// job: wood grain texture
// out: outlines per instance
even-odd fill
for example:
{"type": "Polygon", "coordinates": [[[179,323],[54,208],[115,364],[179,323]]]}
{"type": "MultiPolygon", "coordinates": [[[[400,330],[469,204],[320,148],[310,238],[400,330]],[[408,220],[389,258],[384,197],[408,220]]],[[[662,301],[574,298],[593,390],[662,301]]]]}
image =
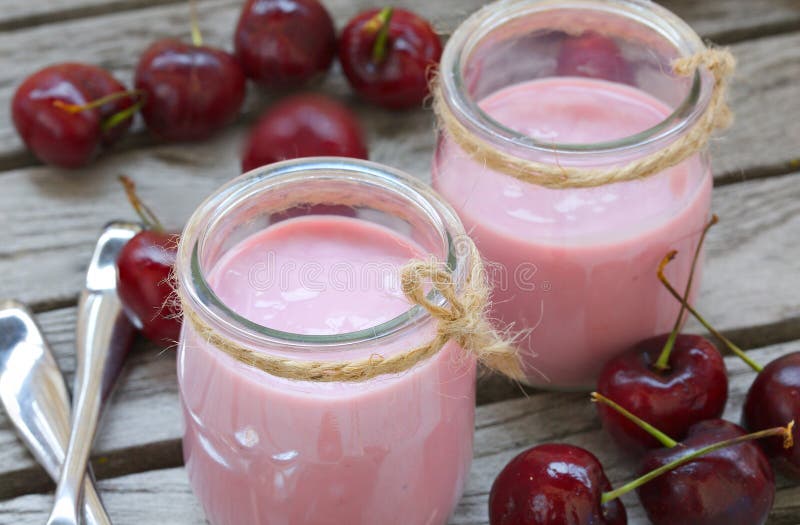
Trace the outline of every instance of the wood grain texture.
{"type": "MultiPolygon", "coordinates": [[[[594,408],[584,394],[536,393],[529,397],[478,407],[476,417],[475,458],[464,496],[450,525],[487,525],[486,503],[490,486],[495,476],[511,458],[529,446],[545,442],[566,442],[589,449],[601,459],[612,482],[617,485],[633,477],[634,463],[617,449],[599,427],[594,408]]],[[[122,525],[144,523],[175,524],[202,524],[204,520],[199,505],[191,494],[184,470],[179,467],[131,475],[100,481],[101,492],[114,522],[122,525]]],[[[51,501],[50,495],[29,495],[0,502],[0,523],[39,524],[45,517],[51,501]]],[[[779,479],[775,506],[769,521],[769,525],[797,525],[800,511],[800,487],[779,479]]],[[[725,415],[728,420],[738,421],[742,400],[755,374],[736,358],[726,358],[730,374],[730,400],[725,415]]],[[[789,351],[800,350],[799,341],[753,351],[753,356],[763,363],[789,351]]],[[[631,525],[648,523],[634,496],[626,496],[625,500],[631,525]]]]}
{"type": "MultiPolygon", "coordinates": [[[[779,31],[800,25],[800,6],[793,0],[718,0],[714,2],[699,2],[695,0],[664,0],[659,2],[693,24],[697,31],[709,38],[726,42],[737,39],[749,38],[769,32],[779,31]]],[[[0,29],[16,29],[73,19],[92,17],[151,7],[162,4],[179,3],[186,0],[15,0],[6,3],[0,15],[0,29]]],[[[428,11],[431,3],[421,0],[400,0],[395,5],[428,11]]],[[[473,9],[487,2],[480,0],[461,0],[461,4],[468,9],[473,9]]],[[[332,0],[323,0],[334,11],[338,5],[332,0]]]]}
{"type": "Polygon", "coordinates": [[[96,17],[108,14],[172,3],[178,3],[186,0],[15,0],[4,3],[4,8],[0,14],[0,30],[6,31],[64,21],[74,19],[96,17]]]}
{"type": "MultiPolygon", "coordinates": [[[[55,18],[52,23],[0,34],[0,47],[4,67],[0,69],[0,169],[30,165],[36,162],[24,149],[12,126],[9,113],[9,103],[17,86],[25,76],[49,64],[70,60],[79,60],[98,64],[109,69],[127,83],[131,82],[132,70],[140,53],[153,41],[166,36],[189,38],[188,9],[185,2],[164,4],[160,1],[148,8],[119,11],[112,10],[104,16],[61,20],[55,18]]],[[[733,94],[733,106],[740,117],[737,127],[717,142],[715,172],[732,180],[744,173],[763,173],[767,170],[786,172],[787,168],[798,155],[797,146],[800,135],[800,98],[793,96],[792,83],[786,81],[800,77],[800,33],[735,44],[733,49],[741,64],[733,94]]],[[[726,0],[719,2],[694,2],[683,0],[668,4],[707,37],[766,24],[800,19],[800,8],[794,0],[726,0]]],[[[207,43],[231,49],[231,37],[242,0],[206,0],[201,3],[201,26],[207,43]]],[[[431,19],[442,34],[447,34],[482,2],[478,0],[427,2],[423,0],[405,0],[397,4],[415,9],[431,19]]],[[[340,27],[357,11],[372,4],[371,0],[326,0],[340,27]]],[[[246,121],[265,104],[252,88],[242,121],[246,121]]],[[[137,125],[139,132],[125,141],[122,150],[153,143],[137,125]]],[[[350,99],[349,91],[343,83],[334,80],[333,84],[342,87],[331,92],[350,99]]],[[[31,3],[41,6],[44,0],[37,0],[31,3]]],[[[80,0],[89,3],[101,0],[80,0]]]]}

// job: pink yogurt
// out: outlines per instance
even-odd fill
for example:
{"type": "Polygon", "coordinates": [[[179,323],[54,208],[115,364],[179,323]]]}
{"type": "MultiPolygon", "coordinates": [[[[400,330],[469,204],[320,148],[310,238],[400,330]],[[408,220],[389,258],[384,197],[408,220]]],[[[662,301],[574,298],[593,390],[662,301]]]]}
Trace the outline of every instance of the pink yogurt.
{"type": "MultiPolygon", "coordinates": [[[[484,257],[494,264],[493,318],[527,334],[520,342],[520,353],[531,383],[552,388],[591,388],[603,363],[640,340],[670,330],[679,309],[675,300],[664,290],[655,275],[659,260],[672,248],[681,252],[667,272],[677,286],[686,286],[693,249],[709,213],[712,180],[700,155],[645,180],[582,189],[546,189],[488,169],[468,157],[457,145],[445,139],[440,142],[433,165],[433,185],[456,210],[484,257]]],[[[578,144],[604,142],[627,137],[656,125],[669,115],[670,109],[650,95],[627,85],[586,78],[555,77],[521,83],[499,90],[478,103],[483,111],[501,124],[543,142],[578,144]]]]}
{"type": "MultiPolygon", "coordinates": [[[[408,372],[360,383],[312,383],[286,380],[251,369],[198,338],[191,327],[185,328],[178,356],[180,389],[185,415],[184,455],[191,484],[212,525],[304,525],[445,524],[460,497],[471,464],[474,415],[474,361],[464,360],[453,344],[408,372]]],[[[384,227],[351,217],[311,216],[281,221],[242,241],[223,255],[206,277],[212,289],[229,308],[257,324],[297,334],[338,334],[371,328],[407,311],[409,304],[398,287],[398,268],[410,259],[422,256],[422,249],[412,241],[384,227]]],[[[359,353],[389,355],[429,340],[431,330],[417,330],[376,342],[359,353]]],[[[342,359],[344,355],[320,348],[317,359],[342,359]]]]}

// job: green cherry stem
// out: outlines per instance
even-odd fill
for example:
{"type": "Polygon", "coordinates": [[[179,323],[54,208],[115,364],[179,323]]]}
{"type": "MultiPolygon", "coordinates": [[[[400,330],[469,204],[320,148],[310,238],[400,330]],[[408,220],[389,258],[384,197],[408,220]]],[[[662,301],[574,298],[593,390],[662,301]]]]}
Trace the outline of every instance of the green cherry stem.
{"type": "Polygon", "coordinates": [[[734,438],[706,446],[662,466],[616,489],[601,494],[601,503],[604,504],[629,492],[639,487],[663,474],[692,461],[699,457],[721,449],[758,439],[775,436],[784,436],[784,448],[789,448],[793,445],[792,430],[795,421],[791,421],[786,427],[776,427],[734,438]]]}
{"type": "Polygon", "coordinates": [[[191,36],[193,45],[198,47],[203,45],[203,41],[201,32],[199,28],[199,19],[197,11],[196,0],[189,0],[190,8],[191,32],[191,36]]]}
{"type": "Polygon", "coordinates": [[[129,91],[118,91],[84,104],[74,104],[58,100],[53,100],[52,105],[57,108],[72,114],[100,107],[110,102],[124,98],[141,98],[145,93],[141,90],[131,90],[129,91]]]}
{"type": "Polygon", "coordinates": [[[154,213],[139,197],[136,191],[135,183],[128,177],[124,175],[119,175],[119,181],[123,186],[127,197],[130,203],[145,225],[146,229],[152,230],[163,233],[164,229],[162,224],[154,213]]]}
{"type": "Polygon", "coordinates": [[[134,104],[112,115],[101,123],[101,129],[103,132],[107,132],[124,121],[134,116],[143,106],[145,102],[144,94],[142,94],[138,101],[134,104]]]}
{"type": "Polygon", "coordinates": [[[677,251],[673,250],[666,255],[659,265],[658,278],[672,295],[713,335],[725,344],[728,349],[740,358],[752,368],[755,372],[761,372],[763,368],[749,357],[743,350],[718,331],[712,326],[689,304],[684,299],[671,284],[664,274],[664,269],[669,262],[674,259],[677,251]]]}
{"type": "Polygon", "coordinates": [[[706,236],[711,227],[718,222],[718,216],[714,213],[711,218],[704,228],[696,246],[686,287],[683,296],[684,300],[681,304],[681,307],[673,328],[654,366],[655,370],[664,371],[669,370],[669,358],[680,329],[686,310],[685,303],[687,305],[692,286],[696,268],[706,236]]]}
{"type": "Polygon", "coordinates": [[[635,424],[657,440],[666,448],[672,448],[679,445],[677,441],[659,430],[610,399],[597,392],[591,392],[591,401],[607,405],[630,421],[635,424]]]}
{"type": "Polygon", "coordinates": [[[372,61],[377,64],[382,63],[386,57],[388,45],[389,27],[394,11],[393,7],[386,7],[381,10],[374,18],[367,23],[368,27],[373,27],[379,25],[372,51],[372,61]]]}

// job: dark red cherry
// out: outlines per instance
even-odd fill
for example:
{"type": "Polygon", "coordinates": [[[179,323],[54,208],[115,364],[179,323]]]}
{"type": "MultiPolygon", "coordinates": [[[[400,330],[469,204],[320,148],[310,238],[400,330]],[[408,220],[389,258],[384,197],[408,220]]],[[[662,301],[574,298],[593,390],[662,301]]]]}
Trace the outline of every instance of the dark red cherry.
{"type": "MultiPolygon", "coordinates": [[[[652,480],[636,489],[651,522],[656,525],[760,525],[765,523],[772,505],[775,491],[774,476],[767,457],[756,443],[746,442],[709,453],[652,480]]],[[[745,435],[745,431],[735,424],[719,419],[714,419],[695,424],[690,428],[686,439],[678,446],[650,451],[641,459],[640,473],[649,472],[711,444],[745,435]]]]}
{"type": "Polygon", "coordinates": [[[615,41],[594,31],[588,31],[578,36],[569,36],[564,39],[557,59],[558,63],[556,73],[561,76],[577,76],[594,78],[629,84],[635,83],[631,65],[626,61],[615,41]]]}
{"type": "Polygon", "coordinates": [[[172,271],[176,259],[179,234],[175,233],[165,232],[155,216],[139,199],[135,192],[135,187],[129,179],[121,177],[130,201],[145,223],[147,229],[137,234],[127,242],[118,255],[117,264],[117,291],[125,311],[132,322],[148,339],[163,345],[171,345],[178,340],[182,321],[181,312],[174,294],[172,271]]]}
{"type": "Polygon", "coordinates": [[[158,137],[169,140],[195,140],[207,138],[235,119],[239,112],[245,96],[245,78],[240,66],[232,55],[222,50],[206,46],[191,44],[172,39],[156,41],[141,56],[135,74],[135,86],[146,94],[142,114],[148,128],[158,137]]]}
{"type": "MultiPolygon", "coordinates": [[[[800,352],[792,352],[768,363],[756,377],[747,394],[743,410],[743,425],[751,431],[761,430],[775,425],[769,422],[776,421],[784,422],[790,420],[800,421],[800,352]]],[[[760,443],[768,455],[776,461],[776,465],[786,474],[796,479],[800,479],[800,430],[796,427],[794,431],[794,445],[789,448],[782,447],[780,439],[771,438],[760,443]]]]}
{"type": "Polygon", "coordinates": [[[265,88],[282,89],[301,86],[329,69],[336,52],[336,33],[332,18],[322,4],[315,0],[249,0],[243,7],[235,32],[234,42],[236,55],[247,76],[265,88]]]}
{"type": "Polygon", "coordinates": [[[390,109],[400,109],[420,105],[429,92],[429,80],[433,68],[438,65],[442,51],[442,45],[432,26],[424,19],[410,11],[398,8],[388,8],[383,10],[374,9],[363,12],[351,20],[342,32],[339,45],[339,58],[344,72],[353,89],[365,100],[390,109]]]}
{"type": "MultiPolygon", "coordinates": [[[[724,360],[714,345],[702,336],[681,334],[676,339],[670,357],[670,368],[664,371],[656,370],[655,364],[669,335],[662,335],[641,342],[631,350],[607,362],[600,374],[597,387],[598,392],[640,417],[670,436],[679,440],[686,436],[689,429],[695,423],[720,416],[724,410],[728,392],[728,382],[724,360]]],[[[601,403],[597,409],[604,428],[623,449],[636,453],[661,446],[658,441],[615,411],[601,403]]]]}
{"type": "Polygon", "coordinates": [[[133,323],[148,339],[163,345],[170,345],[178,340],[181,324],[180,311],[173,293],[174,289],[171,280],[171,273],[175,262],[179,237],[178,234],[146,230],[135,235],[121,250],[117,262],[118,277],[117,290],[126,312],[133,323]]]}
{"type": "Polygon", "coordinates": [[[45,68],[31,75],[19,86],[12,100],[12,117],[18,133],[29,149],[43,162],[67,168],[76,168],[87,164],[105,147],[109,146],[121,138],[130,127],[135,107],[135,95],[126,92],[126,88],[107,71],[97,66],[79,63],[62,63],[45,68]],[[108,100],[95,107],[92,102],[108,100]]]}
{"type": "Polygon", "coordinates": [[[512,459],[495,479],[491,489],[489,503],[490,525],[623,525],[628,522],[623,504],[617,498],[605,504],[601,503],[602,493],[610,490],[611,486],[598,459],[585,449],[565,444],[544,444],[529,449],[512,459]]]}
{"type": "MultiPolygon", "coordinates": [[[[681,306],[671,333],[642,341],[627,352],[607,362],[600,373],[597,389],[599,393],[678,441],[683,438],[691,425],[707,419],[719,417],[724,410],[728,392],[728,381],[724,361],[714,345],[702,336],[679,334],[685,310],[692,307],[685,301],[690,293],[696,268],[704,241],[709,230],[718,220],[715,214],[703,229],[696,247],[684,295],[674,294],[681,306]]],[[[623,449],[636,453],[646,449],[659,447],[660,443],[620,414],[601,403],[597,408],[604,427],[623,449]]],[[[664,275],[665,267],[678,253],[672,250],[663,258],[657,269],[657,275],[671,293],[675,290],[664,275]]]]}
{"type": "Polygon", "coordinates": [[[356,116],[347,108],[333,99],[318,94],[302,94],[284,99],[268,109],[251,131],[243,151],[242,166],[243,171],[248,171],[257,167],[282,160],[314,156],[336,156],[366,159],[368,155],[362,130],[356,116]]]}

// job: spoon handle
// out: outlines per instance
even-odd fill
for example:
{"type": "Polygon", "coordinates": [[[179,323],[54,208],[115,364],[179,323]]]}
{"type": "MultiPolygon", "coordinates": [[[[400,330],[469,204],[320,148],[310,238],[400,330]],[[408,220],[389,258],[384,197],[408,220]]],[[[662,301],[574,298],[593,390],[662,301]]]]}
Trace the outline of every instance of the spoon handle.
{"type": "Polygon", "coordinates": [[[48,521],[48,525],[77,525],[82,484],[95,435],[105,395],[105,385],[114,384],[110,377],[116,378],[122,361],[116,362],[115,358],[121,354],[113,349],[121,344],[127,347],[132,328],[126,318],[116,294],[112,292],[84,291],[79,304],[76,338],[78,365],[75,382],[76,399],[74,404],[72,428],[63,469],[57,486],[53,510],[48,521]]]}
{"type": "MultiPolygon", "coordinates": [[[[58,480],[69,437],[69,397],[63,376],[58,367],[51,350],[28,308],[17,301],[5,301],[0,303],[0,376],[0,400],[22,440],[53,480],[58,480]]],[[[111,521],[101,501],[90,473],[83,479],[84,505],[84,520],[87,525],[110,525],[111,521]]]]}
{"type": "Polygon", "coordinates": [[[141,228],[135,224],[122,222],[111,222],[102,230],[87,270],[86,284],[79,301],[76,331],[76,350],[77,370],[75,379],[72,426],[63,467],[56,489],[54,506],[47,521],[47,525],[78,525],[82,485],[91,449],[104,403],[110,393],[120,371],[132,339],[133,329],[124,312],[116,290],[117,271],[116,260],[119,253],[124,246],[141,228]]]}

